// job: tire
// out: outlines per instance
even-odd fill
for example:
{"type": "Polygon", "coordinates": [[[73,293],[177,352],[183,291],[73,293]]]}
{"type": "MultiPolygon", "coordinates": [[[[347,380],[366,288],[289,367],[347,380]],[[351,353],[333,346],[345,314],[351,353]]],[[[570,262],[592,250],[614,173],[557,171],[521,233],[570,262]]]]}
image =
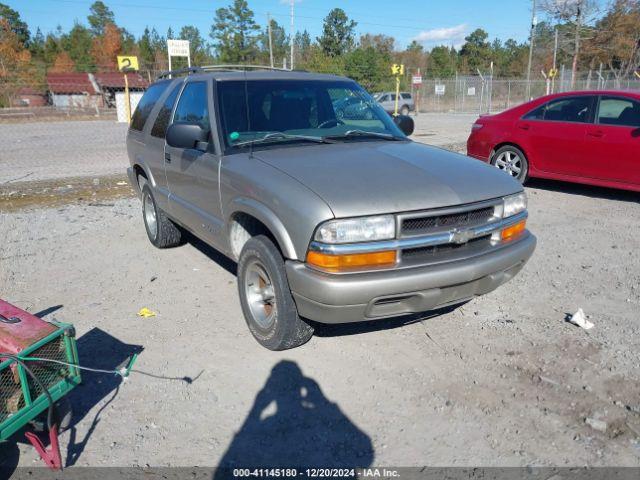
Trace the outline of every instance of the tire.
{"type": "Polygon", "coordinates": [[[528,178],[528,169],[529,171],[528,161],[524,153],[518,148],[512,145],[506,145],[494,152],[491,158],[490,164],[510,175],[521,183],[525,183],[528,178]]]}
{"type": "Polygon", "coordinates": [[[249,329],[256,340],[267,349],[275,351],[295,348],[307,342],[313,335],[314,328],[300,318],[289,287],[282,255],[272,241],[264,235],[258,235],[247,241],[240,254],[237,272],[239,297],[243,313],[249,329]]]}
{"type": "Polygon", "coordinates": [[[403,105],[400,110],[401,115],[409,115],[410,111],[409,107],[407,105],[403,105]]]}
{"type": "Polygon", "coordinates": [[[178,226],[171,221],[163,210],[158,207],[156,203],[150,187],[146,181],[141,182],[142,190],[142,209],[143,219],[148,238],[152,244],[158,248],[168,248],[177,246],[181,244],[182,237],[182,233],[178,226]]]}

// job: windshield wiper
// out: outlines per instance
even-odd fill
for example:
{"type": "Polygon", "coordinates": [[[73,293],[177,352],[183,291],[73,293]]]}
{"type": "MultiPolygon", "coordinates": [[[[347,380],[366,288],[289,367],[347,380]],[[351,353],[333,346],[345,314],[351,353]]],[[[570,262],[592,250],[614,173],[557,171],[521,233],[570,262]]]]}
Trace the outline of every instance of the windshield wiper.
{"type": "Polygon", "coordinates": [[[332,135],[324,137],[325,139],[329,138],[334,139],[354,137],[358,136],[363,137],[373,137],[380,138],[388,140],[404,140],[404,138],[390,134],[385,133],[368,131],[357,129],[353,129],[347,131],[340,135],[332,135]]]}
{"type": "Polygon", "coordinates": [[[252,145],[280,140],[299,140],[308,141],[316,143],[336,143],[323,137],[289,134],[281,132],[271,132],[257,139],[250,140],[233,144],[234,147],[238,147],[248,145],[252,145]]]}

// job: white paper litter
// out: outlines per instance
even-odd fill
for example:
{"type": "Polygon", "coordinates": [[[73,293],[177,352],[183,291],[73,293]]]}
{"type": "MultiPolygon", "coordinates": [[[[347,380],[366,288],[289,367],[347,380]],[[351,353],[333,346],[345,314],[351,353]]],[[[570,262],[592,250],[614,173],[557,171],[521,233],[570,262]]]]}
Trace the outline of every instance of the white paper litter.
{"type": "Polygon", "coordinates": [[[572,315],[569,320],[572,324],[576,325],[586,330],[588,330],[594,327],[593,323],[587,320],[582,308],[579,308],[577,312],[572,315]]]}

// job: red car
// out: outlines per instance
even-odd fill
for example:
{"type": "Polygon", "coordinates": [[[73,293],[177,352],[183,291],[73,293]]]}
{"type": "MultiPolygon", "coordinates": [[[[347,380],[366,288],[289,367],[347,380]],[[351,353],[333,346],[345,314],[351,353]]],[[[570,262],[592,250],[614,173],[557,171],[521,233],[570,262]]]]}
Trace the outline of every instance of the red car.
{"type": "Polygon", "coordinates": [[[495,115],[481,116],[473,125],[467,144],[467,155],[488,162],[523,182],[532,177],[546,178],[601,186],[640,191],[640,93],[615,91],[586,91],[548,95],[495,115]]]}

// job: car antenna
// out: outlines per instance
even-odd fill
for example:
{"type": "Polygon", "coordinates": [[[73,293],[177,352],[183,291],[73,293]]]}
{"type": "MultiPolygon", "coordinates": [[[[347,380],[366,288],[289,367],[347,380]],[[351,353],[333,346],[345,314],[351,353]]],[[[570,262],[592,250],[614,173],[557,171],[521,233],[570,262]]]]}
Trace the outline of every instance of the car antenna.
{"type": "MultiPolygon", "coordinates": [[[[245,68],[244,73],[244,78],[245,100],[245,104],[247,119],[247,131],[251,133],[250,118],[249,104],[248,95],[248,87],[247,72],[245,68]]],[[[253,158],[253,141],[249,145],[249,158],[253,158]]]]}

